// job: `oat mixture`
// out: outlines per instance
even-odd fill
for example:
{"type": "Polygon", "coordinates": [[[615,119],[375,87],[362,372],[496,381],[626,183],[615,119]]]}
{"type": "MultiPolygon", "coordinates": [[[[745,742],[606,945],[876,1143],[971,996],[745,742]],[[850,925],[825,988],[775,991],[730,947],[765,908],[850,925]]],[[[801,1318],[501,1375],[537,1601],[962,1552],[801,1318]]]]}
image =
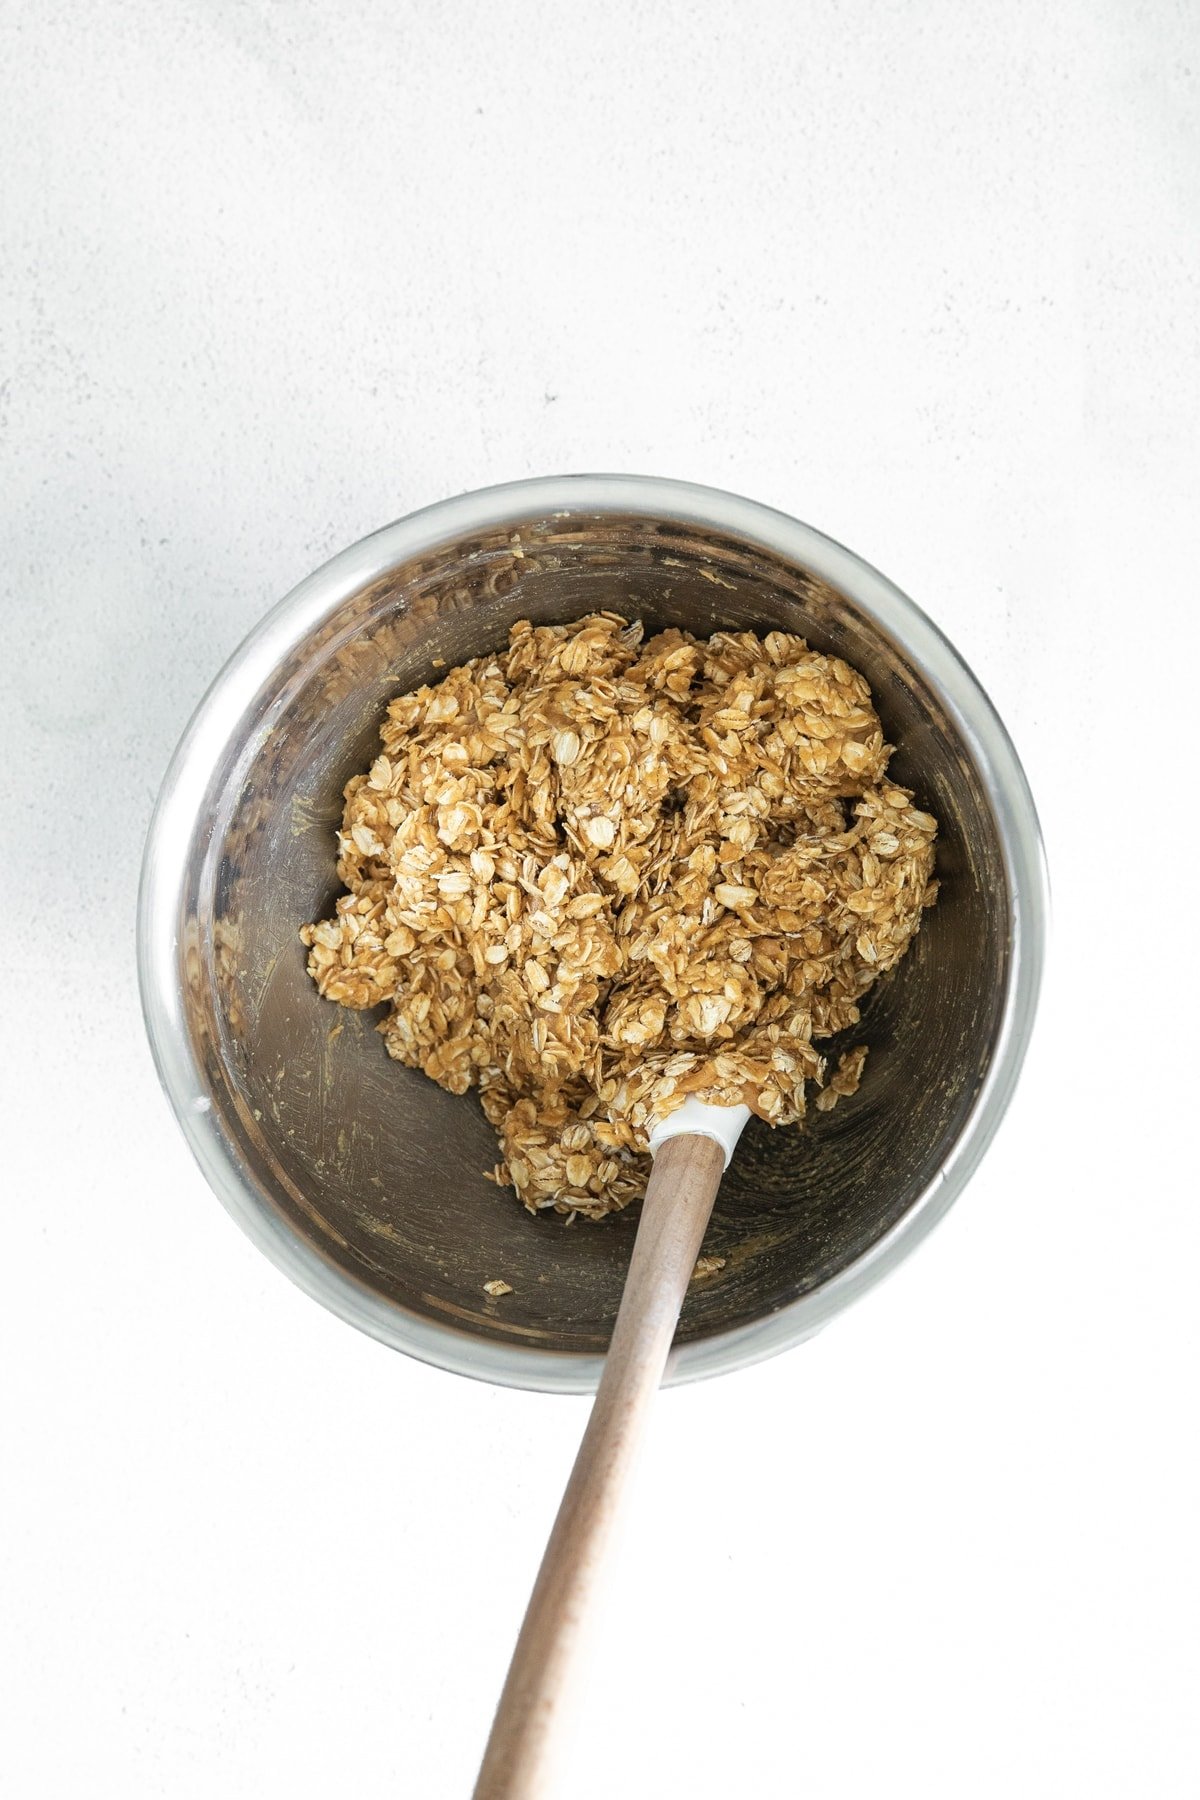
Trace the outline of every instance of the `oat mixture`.
{"type": "Polygon", "coordinates": [[[904,953],[937,889],[932,877],[936,821],[885,775],[889,756],[864,678],[790,634],[720,633],[703,642],[674,629],[645,640],[642,624],[603,612],[568,626],[514,625],[508,651],[476,659],[389,705],[378,759],[348,784],[337,871],[346,889],[332,918],[303,928],[310,972],[324,996],[350,1008],[388,1007],[380,1025],[389,1054],[458,1094],[476,1086],[503,1150],[493,1178],[513,1186],[526,1207],[599,1218],[645,1193],[648,1126],[691,1095],[720,1104],[743,1103],[775,1126],[800,1120],[809,1088],[821,1110],[858,1088],[866,1047],[849,1050],[829,1079],[817,1043],[856,1024],[863,995],[904,953]]]}

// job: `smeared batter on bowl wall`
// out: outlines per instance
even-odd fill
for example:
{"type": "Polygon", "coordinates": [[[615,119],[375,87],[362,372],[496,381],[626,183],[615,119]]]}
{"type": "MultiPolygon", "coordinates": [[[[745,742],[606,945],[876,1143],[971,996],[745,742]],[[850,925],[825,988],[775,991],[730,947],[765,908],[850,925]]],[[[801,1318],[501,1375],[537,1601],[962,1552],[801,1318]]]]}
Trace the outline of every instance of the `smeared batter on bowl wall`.
{"type": "Polygon", "coordinates": [[[705,642],[673,629],[645,641],[642,625],[602,612],[567,626],[514,625],[507,652],[475,659],[390,704],[373,766],[347,784],[337,870],[346,888],[332,917],[301,930],[320,993],[349,1008],[388,1007],[380,1026],[389,1053],[457,1094],[476,1086],[504,1153],[494,1178],[514,1187],[528,1209],[601,1217],[645,1192],[648,1126],[691,1095],[720,1104],[744,1103],[774,1126],[799,1122],[812,1092],[820,1109],[858,1087],[867,1051],[847,1051],[830,1079],[816,1043],[857,1024],[861,997],[903,955],[936,893],[932,861],[937,822],[885,775],[890,754],[865,679],[791,634],[717,633],[705,642]]]}

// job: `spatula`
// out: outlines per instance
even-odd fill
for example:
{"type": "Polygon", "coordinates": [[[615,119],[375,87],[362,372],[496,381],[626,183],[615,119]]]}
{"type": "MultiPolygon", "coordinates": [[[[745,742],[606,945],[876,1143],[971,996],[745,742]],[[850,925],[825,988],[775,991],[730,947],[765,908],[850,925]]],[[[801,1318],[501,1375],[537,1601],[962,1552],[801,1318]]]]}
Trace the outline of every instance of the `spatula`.
{"type": "Polygon", "coordinates": [[[594,1404],[544,1556],[510,1665],[474,1793],[474,1800],[549,1800],[550,1759],[565,1711],[562,1704],[590,1599],[601,1570],[604,1553],[665,1367],[683,1302],[711,1214],[718,1187],[749,1114],[746,1107],[719,1107],[689,1099],[651,1132],[650,1146],[654,1159],[623,1294],[594,1404]]]}

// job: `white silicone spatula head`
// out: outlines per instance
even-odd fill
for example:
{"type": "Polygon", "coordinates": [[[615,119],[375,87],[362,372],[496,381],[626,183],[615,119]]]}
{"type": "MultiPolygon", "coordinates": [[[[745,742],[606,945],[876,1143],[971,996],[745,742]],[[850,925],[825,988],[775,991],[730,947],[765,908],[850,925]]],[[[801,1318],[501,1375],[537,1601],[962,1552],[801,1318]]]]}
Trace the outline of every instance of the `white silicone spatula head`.
{"type": "Polygon", "coordinates": [[[676,1109],[652,1128],[649,1135],[650,1152],[653,1157],[662,1144],[679,1135],[697,1135],[711,1138],[722,1147],[727,1168],[744,1127],[750,1116],[750,1109],[744,1105],[718,1106],[689,1097],[676,1109]]]}

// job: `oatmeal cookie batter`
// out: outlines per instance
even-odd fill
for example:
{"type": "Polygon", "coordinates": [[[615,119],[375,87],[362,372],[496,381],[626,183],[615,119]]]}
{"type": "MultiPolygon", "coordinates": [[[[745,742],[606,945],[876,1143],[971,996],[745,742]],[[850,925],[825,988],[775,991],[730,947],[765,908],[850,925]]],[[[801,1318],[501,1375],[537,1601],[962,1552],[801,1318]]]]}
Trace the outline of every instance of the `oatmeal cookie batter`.
{"type": "Polygon", "coordinates": [[[822,1110],[857,1088],[867,1051],[861,1046],[843,1056],[828,1082],[818,1042],[857,1024],[862,996],[904,954],[933,898],[934,819],[885,774],[890,755],[863,676],[790,634],[717,633],[705,642],[674,629],[646,639],[641,623],[603,612],[565,626],[514,625],[507,651],[475,659],[389,705],[376,761],[347,785],[337,873],[346,887],[333,916],[301,931],[320,993],[349,1008],[387,1007],[380,1025],[389,1054],[458,1094],[475,1086],[503,1149],[494,1179],[513,1186],[527,1208],[599,1217],[643,1195],[649,1169],[647,1129],[690,1095],[717,1104],[743,1104],[775,1126],[798,1122],[811,1093],[822,1110]]]}

